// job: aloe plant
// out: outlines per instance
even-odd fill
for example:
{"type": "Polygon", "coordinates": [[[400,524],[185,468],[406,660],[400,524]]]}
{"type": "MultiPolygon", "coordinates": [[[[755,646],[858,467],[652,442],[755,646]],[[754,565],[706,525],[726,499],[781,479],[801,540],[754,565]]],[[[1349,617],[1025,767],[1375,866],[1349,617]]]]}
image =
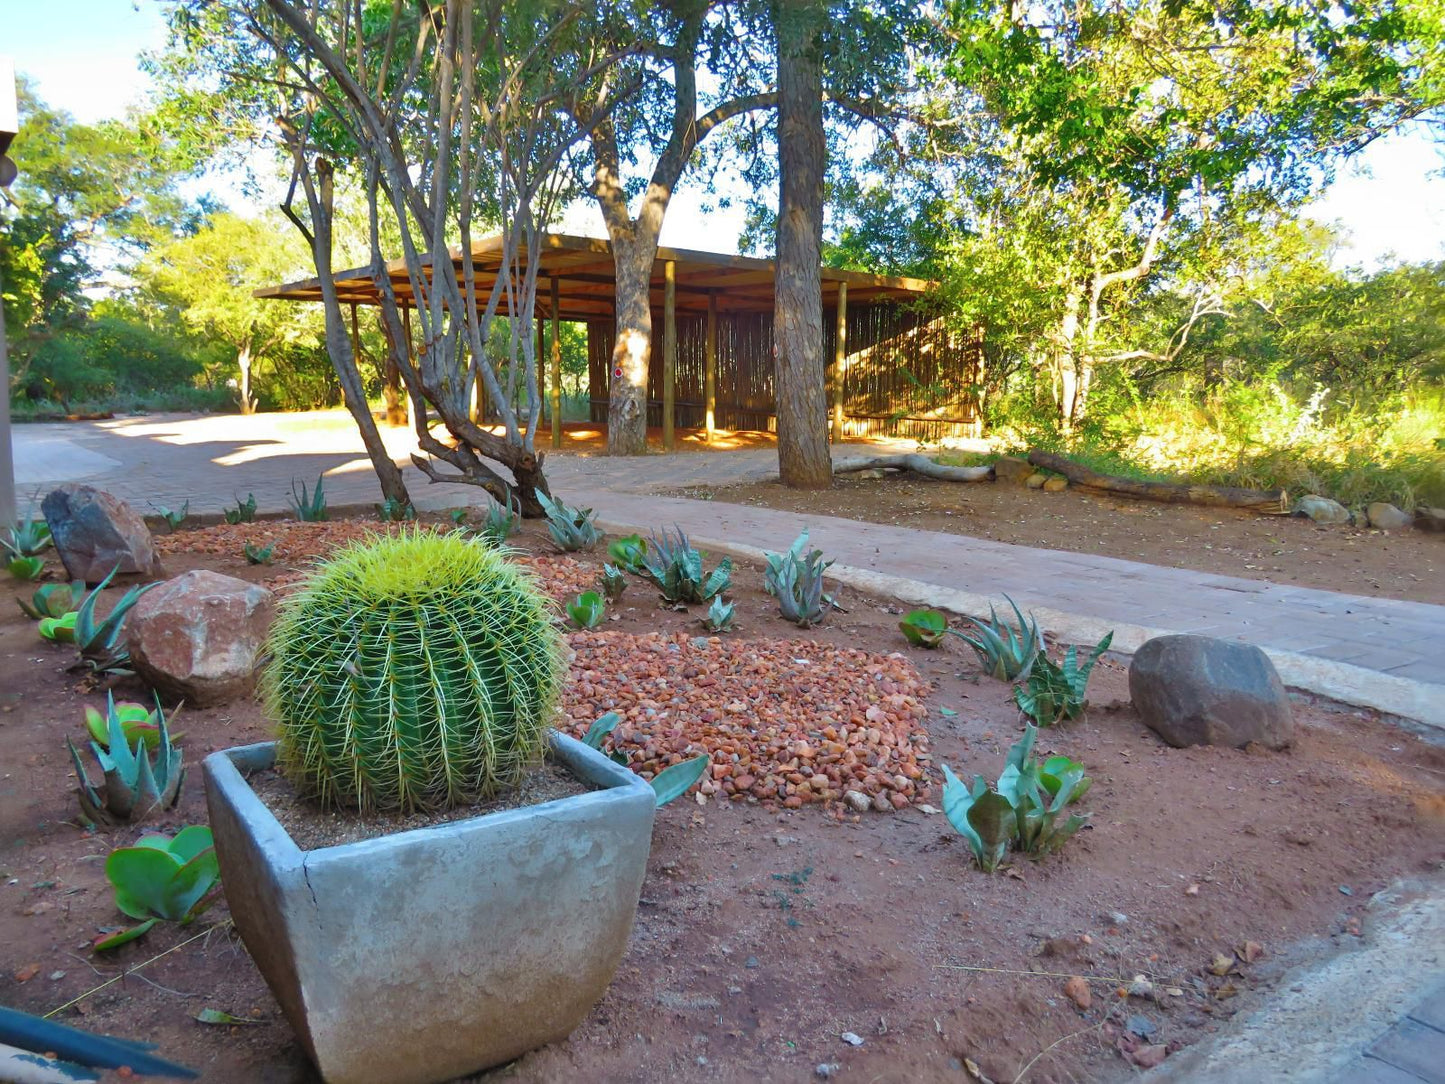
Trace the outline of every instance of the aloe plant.
{"type": "Polygon", "coordinates": [[[95,942],[96,950],[108,950],[139,938],[161,921],[173,921],[183,925],[192,922],[219,898],[220,871],[210,827],[196,825],[183,828],[172,838],[156,834],[143,836],[132,847],[116,848],[107,859],[105,873],[114,889],[116,907],[129,917],[140,921],[138,925],[95,942]]]}
{"type": "Polygon", "coordinates": [[[824,559],[821,549],[807,550],[808,532],[805,528],[785,554],[766,553],[765,589],[777,598],[782,615],[804,629],[823,620],[825,606],[833,602],[824,592],[824,572],[834,561],[824,559]]]}
{"type": "Polygon", "coordinates": [[[494,501],[490,503],[483,524],[478,533],[483,540],[494,546],[500,546],[506,543],[507,539],[520,529],[520,507],[515,498],[509,495],[509,503],[505,505],[494,501]]]}
{"type": "Polygon", "coordinates": [[[243,544],[243,553],[249,565],[270,565],[273,560],[273,554],[276,543],[274,541],[263,547],[250,543],[243,544]]]}
{"type": "Polygon", "coordinates": [[[605,604],[601,595],[594,591],[580,592],[566,607],[568,617],[575,627],[591,629],[601,624],[605,617],[605,604]]]}
{"type": "Polygon", "coordinates": [[[725,603],[720,595],[714,597],[711,605],[702,620],[704,627],[709,631],[719,633],[730,631],[733,625],[735,616],[735,603],[725,603]]]}
{"type": "Polygon", "coordinates": [[[154,587],[159,586],[159,582],[132,587],[115,603],[109,614],[103,621],[97,622],[94,613],[96,604],[102,592],[119,569],[118,564],[86,597],[79,606],[74,624],[74,643],[79,649],[82,661],[94,671],[102,673],[127,673],[126,667],[129,662],[129,652],[122,643],[121,634],[126,616],[142,595],[154,587]]]}
{"type": "Polygon", "coordinates": [[[138,822],[176,805],[184,778],[183,753],[173,745],[164,713],[158,707],[156,720],[157,736],[153,749],[148,749],[146,740],[138,735],[133,749],[125,734],[123,722],[115,710],[113,697],[108,693],[106,742],[92,741],[91,748],[103,774],[103,782],[99,788],[92,784],[76,747],[67,736],[66,740],[79,786],[77,792],[84,817],[92,823],[138,822]]]}
{"type": "Polygon", "coordinates": [[[1093,667],[1111,644],[1113,632],[1111,631],[1095,646],[1082,666],[1078,661],[1076,648],[1072,645],[1066,650],[1062,664],[1055,664],[1042,652],[1035,660],[1024,685],[1014,688],[1015,700],[1021,711],[1039,726],[1049,726],[1063,719],[1073,720],[1082,716],[1087,708],[1086,690],[1093,667]]]}
{"type": "Polygon", "coordinates": [[[43,638],[52,642],[71,644],[75,643],[76,622],[79,616],[78,611],[72,611],[55,618],[42,618],[39,622],[37,627],[39,635],[43,638]]]}
{"type": "Polygon", "coordinates": [[[680,527],[675,527],[675,537],[663,529],[660,537],[655,535],[651,537],[642,556],[642,574],[659,588],[666,602],[675,607],[708,602],[731,587],[731,559],[725,557],[710,575],[704,576],[704,556],[693,547],[680,527]]]}
{"type": "Polygon", "coordinates": [[[299,520],[309,522],[325,521],[329,519],[326,499],[324,495],[324,475],[318,475],[314,491],[308,491],[306,484],[302,481],[298,492],[298,480],[293,478],[290,497],[288,501],[299,520]]]}
{"type": "Polygon", "coordinates": [[[601,577],[601,587],[606,598],[610,601],[617,601],[624,593],[627,586],[627,579],[625,573],[620,569],[609,563],[604,563],[603,571],[601,577]]]}
{"type": "Polygon", "coordinates": [[[549,535],[559,550],[570,552],[589,549],[602,539],[602,533],[593,521],[594,512],[590,509],[576,509],[539,491],[536,496],[546,516],[549,535]]]}
{"type": "Polygon", "coordinates": [[[1018,631],[999,618],[994,607],[990,606],[990,617],[987,623],[971,617],[966,618],[974,628],[975,636],[949,628],[948,632],[963,639],[975,652],[988,676],[1011,682],[1027,674],[1044,645],[1036,620],[1026,621],[1016,603],[1005,595],[1018,620],[1018,631]]]}
{"type": "Polygon", "coordinates": [[[189,500],[187,499],[180,510],[173,510],[166,506],[157,506],[153,504],[151,506],[167,525],[169,531],[174,532],[182,525],[189,515],[189,500]]]}
{"type": "Polygon", "coordinates": [[[1011,846],[1037,859],[1057,850],[1089,821],[1088,814],[1065,814],[1066,807],[1083,796],[1091,784],[1082,766],[1066,757],[1054,757],[1040,765],[1032,753],[1039,729],[1029,724],[1023,737],[1009,750],[1006,766],[992,787],[978,774],[971,785],[966,785],[944,764],[943,812],[949,821],[967,840],[975,860],[985,872],[994,872],[1011,846]]]}
{"type": "Polygon", "coordinates": [[[26,515],[0,533],[0,548],[7,556],[7,560],[16,558],[37,557],[52,544],[51,532],[47,520],[33,518],[30,513],[33,508],[33,503],[26,515]]]}
{"type": "Polygon", "coordinates": [[[237,497],[237,507],[226,509],[223,514],[226,523],[232,525],[254,522],[257,509],[257,504],[253,493],[248,493],[248,499],[243,502],[237,497]]]}
{"type": "Polygon", "coordinates": [[[408,522],[415,521],[417,517],[414,506],[409,502],[400,501],[392,497],[388,497],[381,503],[375,506],[379,517],[382,522],[408,522]]]}
{"type": "Polygon", "coordinates": [[[935,649],[942,641],[947,630],[947,624],[944,615],[936,611],[923,609],[911,611],[898,625],[910,644],[935,649]]]}
{"type": "MultiPolygon", "coordinates": [[[[702,777],[710,762],[710,756],[705,753],[698,756],[671,766],[656,774],[650,782],[654,791],[656,806],[660,808],[684,794],[702,777]]],[[[614,712],[607,712],[592,723],[583,739],[584,744],[599,751],[603,750],[603,740],[620,723],[620,716],[614,712]]],[[[615,747],[608,755],[613,761],[623,766],[629,766],[629,757],[615,747]]]]}
{"type": "Polygon", "coordinates": [[[615,539],[608,544],[608,554],[621,569],[639,575],[645,575],[644,561],[647,551],[647,542],[638,533],[615,539]]]}
{"type": "Polygon", "coordinates": [[[36,589],[30,602],[17,598],[17,604],[27,616],[34,620],[41,620],[47,618],[58,618],[77,609],[85,594],[85,583],[78,580],[67,584],[45,584],[36,589]]]}

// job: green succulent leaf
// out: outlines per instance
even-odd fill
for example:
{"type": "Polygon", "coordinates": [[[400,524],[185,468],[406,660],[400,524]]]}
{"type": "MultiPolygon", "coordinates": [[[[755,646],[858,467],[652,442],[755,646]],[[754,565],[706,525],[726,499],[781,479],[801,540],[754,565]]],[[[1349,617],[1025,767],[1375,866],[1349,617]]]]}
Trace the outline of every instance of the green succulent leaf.
{"type": "Polygon", "coordinates": [[[598,718],[592,723],[583,739],[584,743],[591,748],[600,750],[602,746],[602,741],[621,722],[621,716],[615,712],[608,712],[598,718]]]}
{"type": "Polygon", "coordinates": [[[658,773],[651,781],[655,794],[657,808],[662,807],[688,791],[701,777],[707,769],[711,759],[706,753],[685,761],[671,766],[658,773]]]}
{"type": "Polygon", "coordinates": [[[946,617],[937,611],[923,609],[911,611],[898,625],[910,644],[928,648],[936,648],[942,641],[947,628],[946,617]]]}

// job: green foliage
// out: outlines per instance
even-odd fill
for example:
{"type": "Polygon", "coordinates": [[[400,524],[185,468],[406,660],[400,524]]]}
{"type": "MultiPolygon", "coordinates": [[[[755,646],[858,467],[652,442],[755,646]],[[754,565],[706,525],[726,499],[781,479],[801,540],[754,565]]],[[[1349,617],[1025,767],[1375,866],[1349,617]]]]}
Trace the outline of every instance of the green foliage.
{"type": "Polygon", "coordinates": [[[60,618],[73,611],[77,610],[86,593],[84,582],[79,580],[66,584],[45,584],[36,589],[30,602],[18,597],[17,604],[27,616],[33,620],[51,619],[60,618]]]}
{"type": "Polygon", "coordinates": [[[639,575],[646,575],[644,563],[647,552],[647,542],[637,534],[634,534],[615,539],[608,544],[608,554],[619,567],[628,572],[639,575]]]}
{"type": "Polygon", "coordinates": [[[489,503],[485,521],[477,533],[492,546],[502,546],[510,536],[520,530],[520,509],[514,505],[508,508],[494,501],[489,503]]]}
{"type": "Polygon", "coordinates": [[[605,597],[610,601],[615,601],[621,598],[626,589],[627,581],[625,573],[620,569],[609,563],[604,563],[601,579],[601,584],[605,597]]]}
{"type": "Polygon", "coordinates": [[[379,517],[382,522],[414,522],[418,516],[411,502],[401,502],[394,498],[388,498],[381,503],[375,506],[379,517]]]}
{"type": "Polygon", "coordinates": [[[594,591],[585,591],[566,604],[567,615],[574,627],[592,629],[600,625],[605,618],[605,603],[602,596],[594,591]]]}
{"type": "Polygon", "coordinates": [[[114,604],[110,612],[102,622],[95,619],[95,609],[98,599],[118,570],[118,564],[80,604],[74,624],[74,642],[79,650],[82,662],[96,673],[130,673],[127,669],[130,657],[121,635],[127,614],[144,593],[154,587],[159,586],[159,582],[132,587],[114,604]]]}
{"type": "Polygon", "coordinates": [[[944,764],[944,815],[966,839],[976,861],[985,872],[994,872],[1011,846],[1037,859],[1057,850],[1088,822],[1088,815],[1072,814],[1061,820],[1066,807],[1083,796],[1091,784],[1082,767],[1065,757],[1052,757],[1041,766],[1032,753],[1038,730],[1029,724],[1023,737],[1009,750],[1006,766],[993,787],[978,775],[968,787],[944,764]]]}
{"type": "Polygon", "coordinates": [[[185,775],[182,752],[173,745],[164,714],[157,703],[155,742],[150,744],[144,735],[136,736],[133,749],[126,736],[123,722],[115,707],[112,695],[108,693],[105,742],[91,741],[91,748],[103,774],[102,786],[98,788],[91,783],[79,753],[70,739],[66,739],[78,784],[77,793],[84,818],[91,823],[113,824],[125,822],[139,822],[176,805],[185,775]]]}
{"type": "Polygon", "coordinates": [[[680,527],[675,527],[675,537],[663,529],[660,537],[653,534],[641,554],[641,574],[657,586],[666,602],[675,607],[707,602],[731,588],[731,559],[725,557],[710,575],[704,576],[704,555],[692,547],[680,527]]]}
{"type": "Polygon", "coordinates": [[[270,565],[273,560],[273,553],[276,542],[271,542],[263,547],[252,543],[244,543],[243,552],[248,565],[270,565]]]}
{"type": "Polygon", "coordinates": [[[710,632],[721,633],[731,631],[735,617],[735,604],[724,602],[722,596],[718,595],[714,597],[710,606],[702,621],[705,628],[710,632]]]}
{"type": "Polygon", "coordinates": [[[326,803],[372,810],[436,809],[467,803],[511,785],[540,758],[565,671],[561,643],[546,599],[533,579],[495,549],[455,532],[438,534],[416,527],[347,547],[319,566],[302,587],[284,600],[267,644],[271,659],[263,673],[262,696],[278,732],[278,767],[300,792],[326,803]]]}
{"type": "MultiPolygon", "coordinates": [[[[705,754],[671,765],[655,775],[650,781],[655,795],[656,806],[660,808],[684,794],[702,777],[710,762],[709,754],[705,754]]],[[[603,741],[621,721],[618,713],[608,712],[597,719],[591,724],[583,740],[586,745],[599,751],[603,751],[603,741]]],[[[629,757],[616,748],[615,744],[609,755],[616,762],[626,767],[629,763],[629,757]]]]}
{"type": "Polygon", "coordinates": [[[309,493],[305,483],[301,481],[299,493],[297,487],[299,481],[293,478],[290,496],[288,500],[297,518],[302,521],[310,522],[325,521],[329,519],[326,500],[324,494],[324,475],[319,475],[314,491],[309,493]]]}
{"type": "Polygon", "coordinates": [[[257,509],[257,504],[253,493],[248,493],[248,498],[243,502],[237,497],[237,503],[235,508],[229,508],[224,511],[224,518],[226,523],[232,525],[254,522],[257,509]]]}
{"type": "Polygon", "coordinates": [[[219,898],[220,871],[209,826],[187,826],[171,838],[161,835],[145,835],[133,847],[117,848],[107,857],[106,874],[114,889],[116,906],[129,917],[141,920],[139,925],[96,942],[96,950],[112,949],[140,937],[160,921],[172,921],[183,925],[192,922],[219,898]]]}
{"type": "MultiPolygon", "coordinates": [[[[147,750],[152,751],[158,748],[160,735],[160,723],[163,711],[158,702],[154,711],[134,702],[115,703],[112,696],[108,693],[107,708],[104,713],[92,707],[85,707],[84,712],[85,725],[92,740],[100,744],[109,744],[113,717],[118,721],[125,744],[132,747],[138,740],[143,742],[147,750]]],[[[177,740],[183,735],[173,734],[172,739],[177,740]]]]}
{"type": "Polygon", "coordinates": [[[825,606],[833,601],[824,593],[824,572],[834,561],[824,561],[822,551],[818,549],[805,553],[809,534],[806,528],[784,554],[766,553],[765,590],[777,597],[782,615],[804,629],[822,620],[825,606]]]}
{"type": "Polygon", "coordinates": [[[1082,666],[1078,664],[1076,648],[1071,645],[1066,651],[1061,665],[1056,664],[1042,651],[1034,661],[1024,685],[1014,687],[1014,698],[1021,711],[1040,727],[1050,726],[1062,719],[1074,720],[1082,716],[1087,707],[1086,690],[1092,668],[1112,643],[1112,630],[1094,648],[1082,666]]]}
{"type": "Polygon", "coordinates": [[[898,625],[910,644],[935,649],[942,642],[947,629],[947,624],[945,616],[935,610],[912,610],[898,625]]]}
{"type": "Polygon", "coordinates": [[[48,523],[43,519],[32,518],[28,513],[13,526],[6,528],[4,534],[0,536],[0,548],[11,558],[34,557],[39,555],[53,543],[48,523]]]}
{"type": "Polygon", "coordinates": [[[946,630],[961,638],[974,650],[987,674],[999,680],[1012,681],[1028,673],[1044,644],[1036,620],[1026,621],[1017,605],[1006,594],[1005,598],[1013,609],[1018,623],[1018,631],[999,618],[991,605],[989,622],[985,623],[971,617],[966,618],[977,632],[973,636],[951,629],[946,630]]]}
{"type": "Polygon", "coordinates": [[[41,637],[52,642],[71,644],[75,643],[76,622],[79,616],[78,611],[72,611],[57,617],[41,618],[36,629],[41,637]]]}
{"type": "Polygon", "coordinates": [[[33,581],[42,575],[46,561],[41,557],[14,557],[7,562],[7,570],[12,577],[23,582],[33,581]]]}
{"type": "Polygon", "coordinates": [[[181,509],[173,510],[165,506],[152,506],[157,513],[167,525],[171,532],[176,531],[189,516],[189,500],[187,499],[181,509]]]}
{"type": "Polygon", "coordinates": [[[449,517],[454,526],[460,528],[466,526],[469,515],[468,509],[464,508],[449,509],[449,517]]]}
{"type": "Polygon", "coordinates": [[[590,549],[601,540],[602,534],[593,521],[594,512],[590,509],[576,509],[550,497],[544,493],[538,492],[537,496],[546,516],[549,535],[558,549],[567,552],[590,549]]]}

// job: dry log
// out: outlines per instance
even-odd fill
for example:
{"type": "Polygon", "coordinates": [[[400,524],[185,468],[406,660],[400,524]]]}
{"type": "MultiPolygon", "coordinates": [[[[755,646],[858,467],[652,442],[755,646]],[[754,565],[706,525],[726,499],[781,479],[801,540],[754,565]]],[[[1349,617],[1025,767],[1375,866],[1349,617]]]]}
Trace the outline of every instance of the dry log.
{"type": "Polygon", "coordinates": [[[1126,497],[1163,502],[1246,509],[1268,514],[1286,514],[1289,510],[1288,496],[1284,490],[1263,491],[1233,487],[1135,480],[1100,473],[1057,454],[1031,449],[1027,460],[1035,466],[1053,471],[1066,477],[1072,485],[1085,489],[1126,497]]]}
{"type": "Polygon", "coordinates": [[[833,474],[849,473],[869,469],[887,469],[912,471],[935,479],[957,482],[980,482],[993,480],[993,469],[989,466],[948,466],[939,464],[921,454],[871,457],[852,457],[834,461],[833,474]]]}

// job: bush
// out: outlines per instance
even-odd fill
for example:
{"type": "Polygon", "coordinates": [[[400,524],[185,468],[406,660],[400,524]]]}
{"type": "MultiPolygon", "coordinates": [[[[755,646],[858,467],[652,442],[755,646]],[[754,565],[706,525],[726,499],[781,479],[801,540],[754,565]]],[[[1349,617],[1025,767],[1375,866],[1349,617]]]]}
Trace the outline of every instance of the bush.
{"type": "Polygon", "coordinates": [[[268,714],[278,726],[278,767],[299,791],[327,803],[379,810],[433,809],[468,803],[512,784],[541,756],[565,672],[561,642],[544,595],[526,573],[480,541],[416,528],[348,547],[317,569],[300,590],[284,601],[269,640],[270,661],[261,686],[268,714]]]}

